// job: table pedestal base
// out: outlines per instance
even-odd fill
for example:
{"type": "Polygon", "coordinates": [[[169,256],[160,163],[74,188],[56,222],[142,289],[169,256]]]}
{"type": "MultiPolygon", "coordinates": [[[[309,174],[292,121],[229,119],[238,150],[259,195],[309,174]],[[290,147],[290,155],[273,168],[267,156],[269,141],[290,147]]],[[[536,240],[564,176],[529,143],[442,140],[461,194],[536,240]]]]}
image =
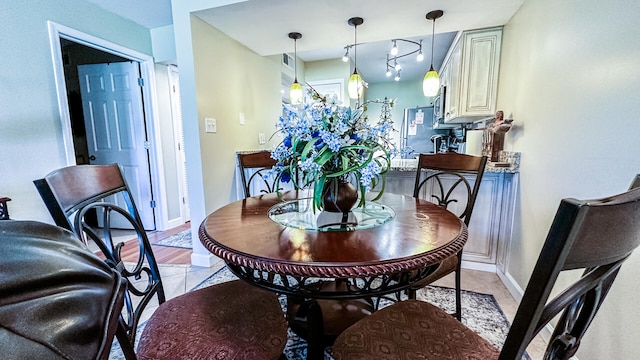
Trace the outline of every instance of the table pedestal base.
{"type": "Polygon", "coordinates": [[[297,334],[308,341],[309,345],[307,352],[307,359],[323,359],[323,352],[325,347],[332,345],[338,335],[347,328],[363,318],[371,314],[374,310],[372,305],[363,299],[331,300],[322,299],[318,300],[303,300],[290,297],[288,301],[287,310],[287,316],[291,329],[297,334]]]}

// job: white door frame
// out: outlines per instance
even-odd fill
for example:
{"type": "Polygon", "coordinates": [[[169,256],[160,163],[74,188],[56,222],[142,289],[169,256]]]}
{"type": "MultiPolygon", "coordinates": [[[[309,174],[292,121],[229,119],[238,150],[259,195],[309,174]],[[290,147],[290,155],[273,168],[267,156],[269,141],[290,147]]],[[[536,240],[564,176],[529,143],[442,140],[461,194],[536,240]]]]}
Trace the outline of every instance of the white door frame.
{"type": "Polygon", "coordinates": [[[65,80],[60,39],[67,39],[98,50],[120,56],[140,63],[141,75],[145,83],[142,89],[148,139],[150,143],[149,156],[149,162],[151,174],[152,194],[156,202],[156,230],[167,230],[168,222],[168,212],[166,208],[165,186],[163,163],[162,165],[161,140],[159,131],[160,127],[157,106],[156,86],[153,57],[124,47],[48,20],[48,25],[54,72],[64,147],[67,162],[67,166],[76,165],[70,115],[68,105],[67,90],[65,80]]]}

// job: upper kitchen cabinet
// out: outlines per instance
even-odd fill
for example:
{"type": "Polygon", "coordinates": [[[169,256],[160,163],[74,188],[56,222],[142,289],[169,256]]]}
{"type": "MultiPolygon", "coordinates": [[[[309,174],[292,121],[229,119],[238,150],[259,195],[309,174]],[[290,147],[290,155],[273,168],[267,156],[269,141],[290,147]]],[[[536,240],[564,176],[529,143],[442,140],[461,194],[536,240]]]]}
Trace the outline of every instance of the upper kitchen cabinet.
{"type": "Polygon", "coordinates": [[[496,111],[497,89],[501,46],[502,32],[502,27],[459,32],[450,49],[440,70],[442,86],[441,91],[442,107],[441,116],[445,123],[463,123],[472,122],[480,118],[493,117],[496,111]]]}

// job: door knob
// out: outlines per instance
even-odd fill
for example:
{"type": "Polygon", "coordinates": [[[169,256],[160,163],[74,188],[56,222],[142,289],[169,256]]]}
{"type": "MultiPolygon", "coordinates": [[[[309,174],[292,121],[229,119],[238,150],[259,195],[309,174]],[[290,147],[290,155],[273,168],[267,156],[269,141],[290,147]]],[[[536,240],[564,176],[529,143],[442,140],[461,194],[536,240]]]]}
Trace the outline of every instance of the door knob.
{"type": "Polygon", "coordinates": [[[88,158],[93,161],[97,159],[96,158],[94,155],[92,155],[88,158]]]}

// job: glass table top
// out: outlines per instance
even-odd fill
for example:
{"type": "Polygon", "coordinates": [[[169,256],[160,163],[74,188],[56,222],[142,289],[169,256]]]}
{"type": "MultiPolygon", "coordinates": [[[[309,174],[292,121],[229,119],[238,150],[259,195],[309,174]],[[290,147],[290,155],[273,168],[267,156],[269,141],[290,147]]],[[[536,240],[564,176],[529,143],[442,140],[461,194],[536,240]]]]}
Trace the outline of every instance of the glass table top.
{"type": "Polygon", "coordinates": [[[395,217],[395,213],[393,209],[387,206],[371,201],[367,201],[363,207],[354,208],[348,213],[341,213],[313,210],[311,197],[294,200],[285,202],[275,205],[269,209],[268,214],[270,219],[284,226],[298,229],[324,231],[351,231],[375,227],[385,223],[391,220],[395,217]]]}

